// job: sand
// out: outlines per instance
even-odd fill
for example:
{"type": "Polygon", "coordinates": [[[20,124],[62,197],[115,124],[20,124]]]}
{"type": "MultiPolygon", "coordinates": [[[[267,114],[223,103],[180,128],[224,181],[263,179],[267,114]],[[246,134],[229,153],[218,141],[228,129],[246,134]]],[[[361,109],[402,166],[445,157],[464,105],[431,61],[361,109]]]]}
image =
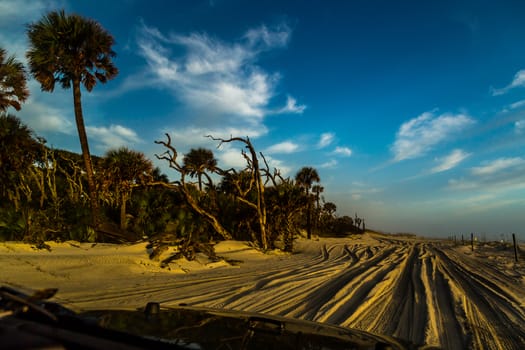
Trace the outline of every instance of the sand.
{"type": "Polygon", "coordinates": [[[269,314],[328,323],[406,339],[415,343],[451,349],[523,349],[525,342],[525,257],[516,263],[511,249],[500,244],[478,244],[473,253],[469,246],[455,245],[451,242],[368,234],[360,236],[311,240],[297,239],[294,254],[285,254],[277,251],[263,254],[244,242],[226,241],[216,245],[216,254],[234,263],[224,261],[212,262],[200,253],[192,263],[183,259],[174,261],[166,268],[161,268],[159,262],[149,260],[147,243],[123,245],[48,242],[51,250],[37,250],[26,244],[10,242],[0,243],[0,284],[28,291],[43,288],[60,288],[55,300],[77,310],[112,308],[135,308],[143,306],[149,301],[158,301],[168,306],[183,303],[196,306],[260,312],[269,314]]]}

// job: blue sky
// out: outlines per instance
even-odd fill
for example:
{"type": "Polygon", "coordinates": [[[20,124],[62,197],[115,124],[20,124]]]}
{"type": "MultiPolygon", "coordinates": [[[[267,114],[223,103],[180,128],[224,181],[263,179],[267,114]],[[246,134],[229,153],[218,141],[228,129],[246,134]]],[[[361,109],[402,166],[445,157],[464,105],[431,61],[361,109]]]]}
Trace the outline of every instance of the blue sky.
{"type": "MultiPolygon", "coordinates": [[[[512,233],[525,236],[525,4],[521,1],[256,1],[224,0],[195,1],[117,0],[101,2],[86,1],[0,0],[0,45],[25,62],[26,41],[25,26],[55,8],[97,19],[116,38],[118,77],[104,85],[97,85],[92,93],[83,92],[84,112],[92,154],[102,155],[110,148],[124,146],[141,151],[151,158],[164,150],[153,142],[169,132],[181,154],[195,147],[211,148],[223,168],[242,165],[238,144],[216,149],[217,144],[203,137],[249,136],[257,149],[269,159],[271,166],[292,177],[303,166],[314,166],[320,174],[326,200],[336,203],[339,215],[364,216],[368,227],[391,232],[412,232],[432,236],[466,235],[473,232],[495,238],[512,233]]],[[[56,90],[53,94],[40,92],[37,82],[30,80],[31,97],[18,116],[54,147],[79,151],[70,90],[56,90]]],[[[173,178],[164,163],[157,163],[173,178]]]]}

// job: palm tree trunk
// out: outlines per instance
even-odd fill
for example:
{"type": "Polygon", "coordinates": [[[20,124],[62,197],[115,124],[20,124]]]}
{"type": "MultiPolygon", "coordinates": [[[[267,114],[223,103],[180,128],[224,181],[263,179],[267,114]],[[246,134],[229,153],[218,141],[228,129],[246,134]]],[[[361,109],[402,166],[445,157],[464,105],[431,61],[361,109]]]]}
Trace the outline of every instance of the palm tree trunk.
{"type": "Polygon", "coordinates": [[[82,110],[81,101],[80,79],[73,79],[73,92],[74,104],[75,118],[81,146],[82,154],[84,160],[89,192],[92,217],[92,224],[95,231],[98,227],[99,223],[99,215],[98,200],[94,175],[89,148],[87,136],[85,128],[82,110]]]}
{"type": "Polygon", "coordinates": [[[126,208],[126,203],[128,199],[128,195],[126,194],[122,194],[121,200],[120,215],[120,228],[124,234],[125,230],[126,232],[127,227],[126,208]]]}
{"type": "Polygon", "coordinates": [[[311,239],[312,230],[311,219],[311,201],[309,197],[308,196],[307,209],[307,239],[311,239]]]}

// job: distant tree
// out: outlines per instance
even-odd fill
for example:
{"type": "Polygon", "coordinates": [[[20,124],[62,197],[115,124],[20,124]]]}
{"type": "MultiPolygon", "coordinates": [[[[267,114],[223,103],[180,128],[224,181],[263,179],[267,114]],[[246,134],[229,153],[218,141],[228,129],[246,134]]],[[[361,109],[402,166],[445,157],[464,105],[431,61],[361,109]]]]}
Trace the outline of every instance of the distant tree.
{"type": "Polygon", "coordinates": [[[208,185],[211,181],[206,173],[206,171],[214,172],[217,168],[217,160],[215,159],[212,151],[207,149],[201,148],[197,149],[191,149],[189,153],[184,156],[183,161],[183,166],[190,177],[197,176],[198,180],[198,186],[200,191],[202,191],[202,176],[205,175],[208,179],[208,185]]]}
{"type": "Polygon", "coordinates": [[[322,207],[320,213],[320,233],[334,233],[335,221],[336,221],[335,214],[337,208],[335,204],[331,202],[325,202],[322,207]]]}
{"type": "Polygon", "coordinates": [[[279,182],[274,181],[273,185],[267,189],[267,201],[269,210],[268,219],[271,229],[272,236],[281,235],[283,243],[283,251],[292,253],[294,237],[297,232],[297,222],[300,212],[304,208],[307,197],[302,193],[302,189],[298,186],[290,178],[284,179],[280,178],[279,182]]]}
{"type": "Polygon", "coordinates": [[[360,231],[361,229],[361,224],[363,221],[363,219],[358,217],[357,214],[358,213],[355,213],[355,217],[354,221],[355,229],[356,233],[360,231]]]}
{"type": "Polygon", "coordinates": [[[106,174],[104,183],[106,187],[105,193],[113,194],[113,198],[109,197],[111,202],[120,207],[120,227],[123,231],[127,229],[126,209],[126,205],[131,196],[133,188],[146,183],[152,179],[153,165],[151,161],[145,157],[143,153],[131,150],[125,147],[120,147],[122,148],[109,150],[106,154],[103,161],[104,167],[103,172],[106,174]]]}
{"type": "Polygon", "coordinates": [[[316,209],[319,210],[320,208],[320,198],[321,200],[320,194],[324,192],[324,187],[323,187],[319,185],[313,185],[312,188],[312,193],[316,194],[315,195],[316,205],[316,209]]]}
{"type": "Polygon", "coordinates": [[[310,194],[310,190],[314,182],[320,182],[320,178],[316,169],[311,167],[303,167],[297,172],[295,179],[298,185],[303,188],[308,199],[307,204],[307,210],[306,214],[307,220],[307,238],[311,239],[312,226],[311,222],[312,210],[312,202],[310,194]]]}
{"type": "Polygon", "coordinates": [[[350,232],[354,232],[355,228],[353,220],[350,216],[346,216],[339,217],[335,219],[335,223],[334,232],[339,234],[343,234],[345,235],[349,233],[350,232]]]}
{"type": "Polygon", "coordinates": [[[98,206],[95,180],[83,115],[81,101],[81,84],[89,93],[98,81],[104,83],[118,75],[118,70],[111,60],[116,55],[112,48],[115,39],[97,22],[91,19],[87,19],[75,14],[68,15],[62,10],[48,13],[39,21],[28,26],[29,49],[27,55],[29,65],[31,73],[40,84],[43,91],[52,92],[57,82],[65,89],[73,87],[74,112],[86,171],[92,214],[92,223],[96,230],[98,226],[98,206]]]}
{"type": "Polygon", "coordinates": [[[16,60],[14,56],[7,57],[7,51],[0,47],[0,112],[6,111],[8,107],[14,107],[17,111],[21,109],[21,104],[26,100],[29,95],[29,90],[27,89],[26,78],[26,74],[23,65],[16,60]]]}
{"type": "Polygon", "coordinates": [[[319,185],[313,185],[312,188],[312,193],[314,194],[315,198],[316,207],[315,208],[314,226],[317,230],[319,227],[319,222],[321,214],[321,207],[320,205],[321,195],[324,191],[324,187],[318,184],[319,185]]]}
{"type": "Polygon", "coordinates": [[[327,202],[325,203],[324,204],[323,209],[328,215],[333,216],[337,209],[337,205],[331,202],[327,202]]]}

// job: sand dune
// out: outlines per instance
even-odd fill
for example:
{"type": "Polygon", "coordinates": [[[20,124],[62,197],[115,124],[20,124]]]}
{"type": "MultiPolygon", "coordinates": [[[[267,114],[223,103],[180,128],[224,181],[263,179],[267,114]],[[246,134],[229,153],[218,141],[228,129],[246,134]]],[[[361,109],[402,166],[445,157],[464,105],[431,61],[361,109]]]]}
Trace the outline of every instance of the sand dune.
{"type": "Polygon", "coordinates": [[[349,239],[323,239],[316,241],[298,240],[293,256],[280,253],[263,254],[240,242],[222,242],[216,246],[218,255],[240,263],[232,265],[222,262],[211,263],[202,255],[193,262],[178,260],[170,264],[169,268],[161,269],[158,263],[147,259],[146,243],[127,246],[51,243],[51,251],[37,251],[26,245],[14,243],[0,243],[0,283],[27,289],[54,287],[60,288],[57,300],[77,309],[142,307],[147,301],[158,301],[168,305],[185,303],[196,306],[252,311],[334,324],[407,339],[415,343],[437,346],[447,349],[523,349],[525,342],[525,262],[515,263],[510,250],[497,245],[477,246],[472,253],[469,247],[438,241],[395,238],[367,234],[349,239]]]}

